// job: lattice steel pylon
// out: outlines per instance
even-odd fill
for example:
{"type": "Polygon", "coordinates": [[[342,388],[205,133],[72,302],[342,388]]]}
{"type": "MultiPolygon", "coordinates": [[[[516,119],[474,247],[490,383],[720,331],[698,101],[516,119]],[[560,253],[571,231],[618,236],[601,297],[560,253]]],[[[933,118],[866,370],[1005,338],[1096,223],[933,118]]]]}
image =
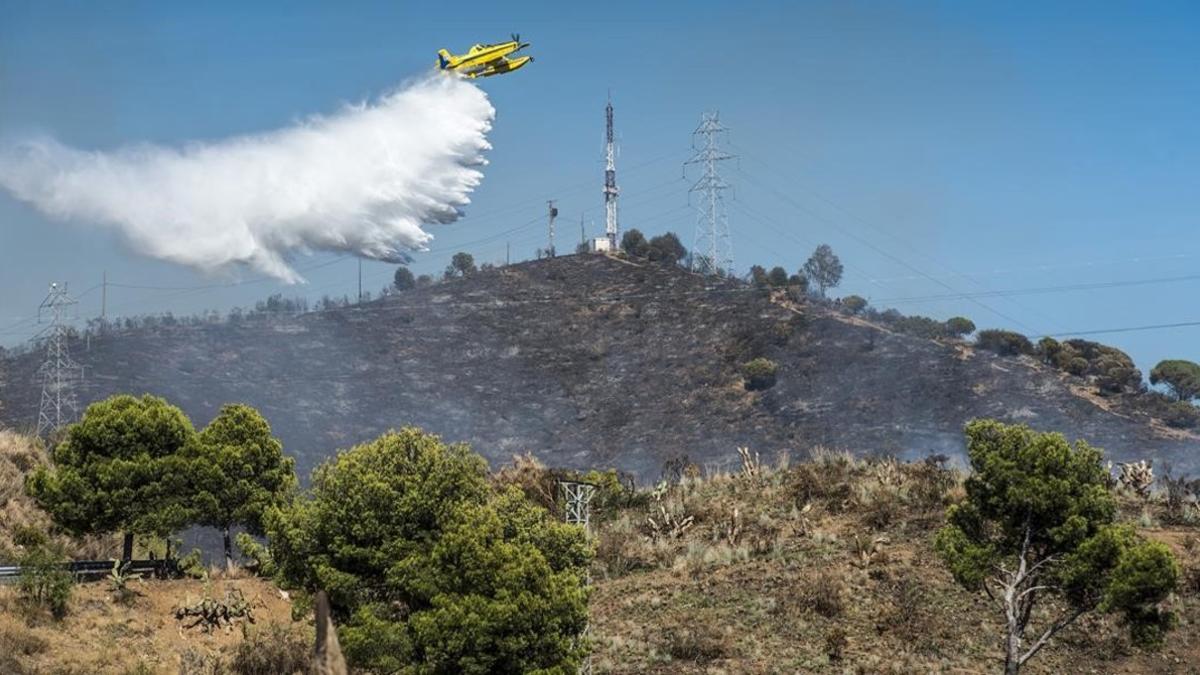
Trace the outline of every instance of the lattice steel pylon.
{"type": "Polygon", "coordinates": [[[702,168],[702,175],[690,188],[689,193],[701,193],[698,205],[698,218],[693,242],[691,270],[706,274],[731,273],[733,264],[732,240],[722,195],[723,191],[732,187],[720,177],[717,167],[718,163],[737,157],[720,149],[720,135],[728,130],[719,122],[719,113],[714,111],[703,114],[699,125],[693,133],[692,143],[695,154],[684,163],[685,174],[688,165],[699,164],[702,168]]]}
{"type": "Polygon", "coordinates": [[[590,503],[595,493],[596,486],[590,483],[570,481],[559,481],[559,487],[563,498],[564,508],[564,521],[568,524],[582,525],[585,531],[590,533],[590,503]]]}
{"type": "MultiPolygon", "coordinates": [[[[563,502],[563,519],[568,524],[581,525],[586,535],[590,534],[590,503],[595,494],[596,486],[590,483],[577,481],[559,481],[558,485],[563,502]]],[[[592,671],[591,659],[589,654],[585,659],[577,671],[581,675],[590,675],[592,671]]],[[[586,641],[590,639],[590,621],[584,628],[578,639],[586,641]]],[[[585,577],[585,584],[591,585],[590,571],[585,577]]]]}
{"type": "Polygon", "coordinates": [[[55,431],[74,421],[79,413],[75,389],[82,377],[82,369],[71,357],[69,351],[70,332],[67,315],[68,309],[77,302],[67,294],[66,284],[52,283],[46,298],[39,307],[38,317],[40,322],[47,313],[51,323],[44,333],[46,357],[38,372],[42,387],[37,429],[38,436],[55,431]]]}

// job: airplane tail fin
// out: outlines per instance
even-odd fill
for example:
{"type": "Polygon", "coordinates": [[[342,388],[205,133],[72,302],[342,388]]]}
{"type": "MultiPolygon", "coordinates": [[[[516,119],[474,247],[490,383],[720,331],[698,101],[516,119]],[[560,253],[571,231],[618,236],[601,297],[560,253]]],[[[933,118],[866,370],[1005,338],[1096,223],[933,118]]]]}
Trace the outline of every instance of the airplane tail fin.
{"type": "Polygon", "coordinates": [[[448,68],[450,66],[452,55],[448,50],[444,49],[438,50],[439,66],[443,70],[448,68]]]}

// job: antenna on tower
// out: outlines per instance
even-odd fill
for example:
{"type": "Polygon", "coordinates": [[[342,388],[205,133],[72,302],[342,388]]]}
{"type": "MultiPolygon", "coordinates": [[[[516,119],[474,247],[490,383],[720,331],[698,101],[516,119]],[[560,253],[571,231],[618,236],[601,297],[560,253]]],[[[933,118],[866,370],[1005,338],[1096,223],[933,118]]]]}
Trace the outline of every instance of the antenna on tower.
{"type": "Polygon", "coordinates": [[[66,284],[51,283],[48,295],[39,307],[38,316],[40,322],[44,314],[49,314],[51,323],[45,332],[46,358],[37,371],[42,385],[42,390],[37,427],[37,436],[56,431],[75,420],[78,413],[78,408],[75,387],[82,376],[82,368],[71,359],[69,352],[70,329],[67,320],[67,310],[78,302],[67,294],[66,284]]]}
{"type": "Polygon", "coordinates": [[[689,193],[700,193],[698,216],[693,245],[692,270],[704,274],[732,273],[732,239],[721,193],[731,186],[721,178],[717,170],[717,162],[734,159],[735,155],[720,150],[720,134],[728,130],[719,121],[719,112],[703,113],[699,126],[693,133],[692,144],[696,154],[684,163],[685,173],[687,165],[698,164],[703,167],[701,176],[690,189],[689,193]]]}
{"type": "Polygon", "coordinates": [[[554,236],[555,232],[554,228],[555,220],[558,214],[558,210],[555,206],[555,200],[547,200],[548,210],[548,232],[549,238],[548,242],[547,257],[553,258],[556,254],[555,251],[554,236]]]}
{"type": "Polygon", "coordinates": [[[613,120],[613,108],[610,95],[606,108],[606,157],[605,184],[603,190],[606,213],[606,235],[609,241],[610,250],[616,251],[617,246],[617,236],[619,231],[617,205],[617,200],[619,191],[615,180],[615,154],[613,120]]]}

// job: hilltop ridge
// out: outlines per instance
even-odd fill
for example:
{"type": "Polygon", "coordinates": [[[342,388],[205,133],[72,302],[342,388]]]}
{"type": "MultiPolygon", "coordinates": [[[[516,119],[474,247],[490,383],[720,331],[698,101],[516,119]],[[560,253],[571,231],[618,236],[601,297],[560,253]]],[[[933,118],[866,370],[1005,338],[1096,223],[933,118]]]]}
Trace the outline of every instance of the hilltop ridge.
{"type": "MultiPolygon", "coordinates": [[[[1087,440],[1106,449],[1114,460],[1153,457],[1187,470],[1200,440],[1094,398],[1080,380],[1025,357],[1001,357],[955,341],[937,341],[901,334],[816,301],[791,301],[785,293],[756,289],[736,281],[707,279],[676,266],[597,255],[577,255],[516,264],[346,307],[298,314],[262,315],[196,326],[180,325],[107,332],[74,351],[89,373],[84,402],[120,392],[163,395],[203,424],[227,401],[243,401],[262,410],[297,461],[302,476],[335,450],[373,437],[389,428],[413,424],[471,446],[497,464],[520,452],[533,451],[551,465],[571,467],[615,466],[645,481],[656,480],[664,462],[685,455],[698,464],[727,462],[732,447],[748,445],[766,454],[787,451],[801,455],[818,446],[912,458],[932,454],[961,455],[963,423],[980,416],[1020,422],[1087,440]],[[740,365],[760,355],[779,364],[775,385],[762,391],[746,391],[740,365]]],[[[8,361],[2,421],[24,427],[36,415],[35,353],[8,361]]]]}

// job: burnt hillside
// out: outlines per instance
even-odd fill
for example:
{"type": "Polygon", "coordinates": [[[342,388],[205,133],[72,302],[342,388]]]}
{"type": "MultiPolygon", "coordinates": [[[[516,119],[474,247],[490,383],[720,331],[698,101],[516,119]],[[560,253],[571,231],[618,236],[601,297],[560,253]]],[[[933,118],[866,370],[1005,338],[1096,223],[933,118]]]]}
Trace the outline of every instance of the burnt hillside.
{"type": "MultiPolygon", "coordinates": [[[[182,406],[199,426],[211,418],[222,403],[242,400],[263,410],[304,474],[332,452],[396,426],[414,424],[472,445],[495,463],[528,449],[551,464],[580,467],[614,465],[647,480],[656,478],[665,459],[686,453],[695,462],[726,460],[736,445],[748,445],[767,455],[785,449],[800,453],[815,445],[905,456],[961,452],[961,426],[971,417],[988,416],[1066,432],[1105,447],[1115,459],[1153,456],[1194,470],[1195,438],[1158,431],[1145,420],[1108,411],[1098,402],[1072,393],[1072,379],[1033,363],[898,334],[818,306],[794,306],[738,285],[716,286],[681,269],[598,256],[571,256],[520,264],[342,309],[194,327],[160,328],[101,336],[74,351],[89,373],[85,401],[119,392],[154,393],[182,406]],[[760,354],[780,363],[777,385],[763,392],[745,392],[737,364],[760,354]]],[[[7,362],[8,384],[0,393],[5,421],[24,428],[35,418],[38,392],[33,383],[37,354],[7,362]]]]}

